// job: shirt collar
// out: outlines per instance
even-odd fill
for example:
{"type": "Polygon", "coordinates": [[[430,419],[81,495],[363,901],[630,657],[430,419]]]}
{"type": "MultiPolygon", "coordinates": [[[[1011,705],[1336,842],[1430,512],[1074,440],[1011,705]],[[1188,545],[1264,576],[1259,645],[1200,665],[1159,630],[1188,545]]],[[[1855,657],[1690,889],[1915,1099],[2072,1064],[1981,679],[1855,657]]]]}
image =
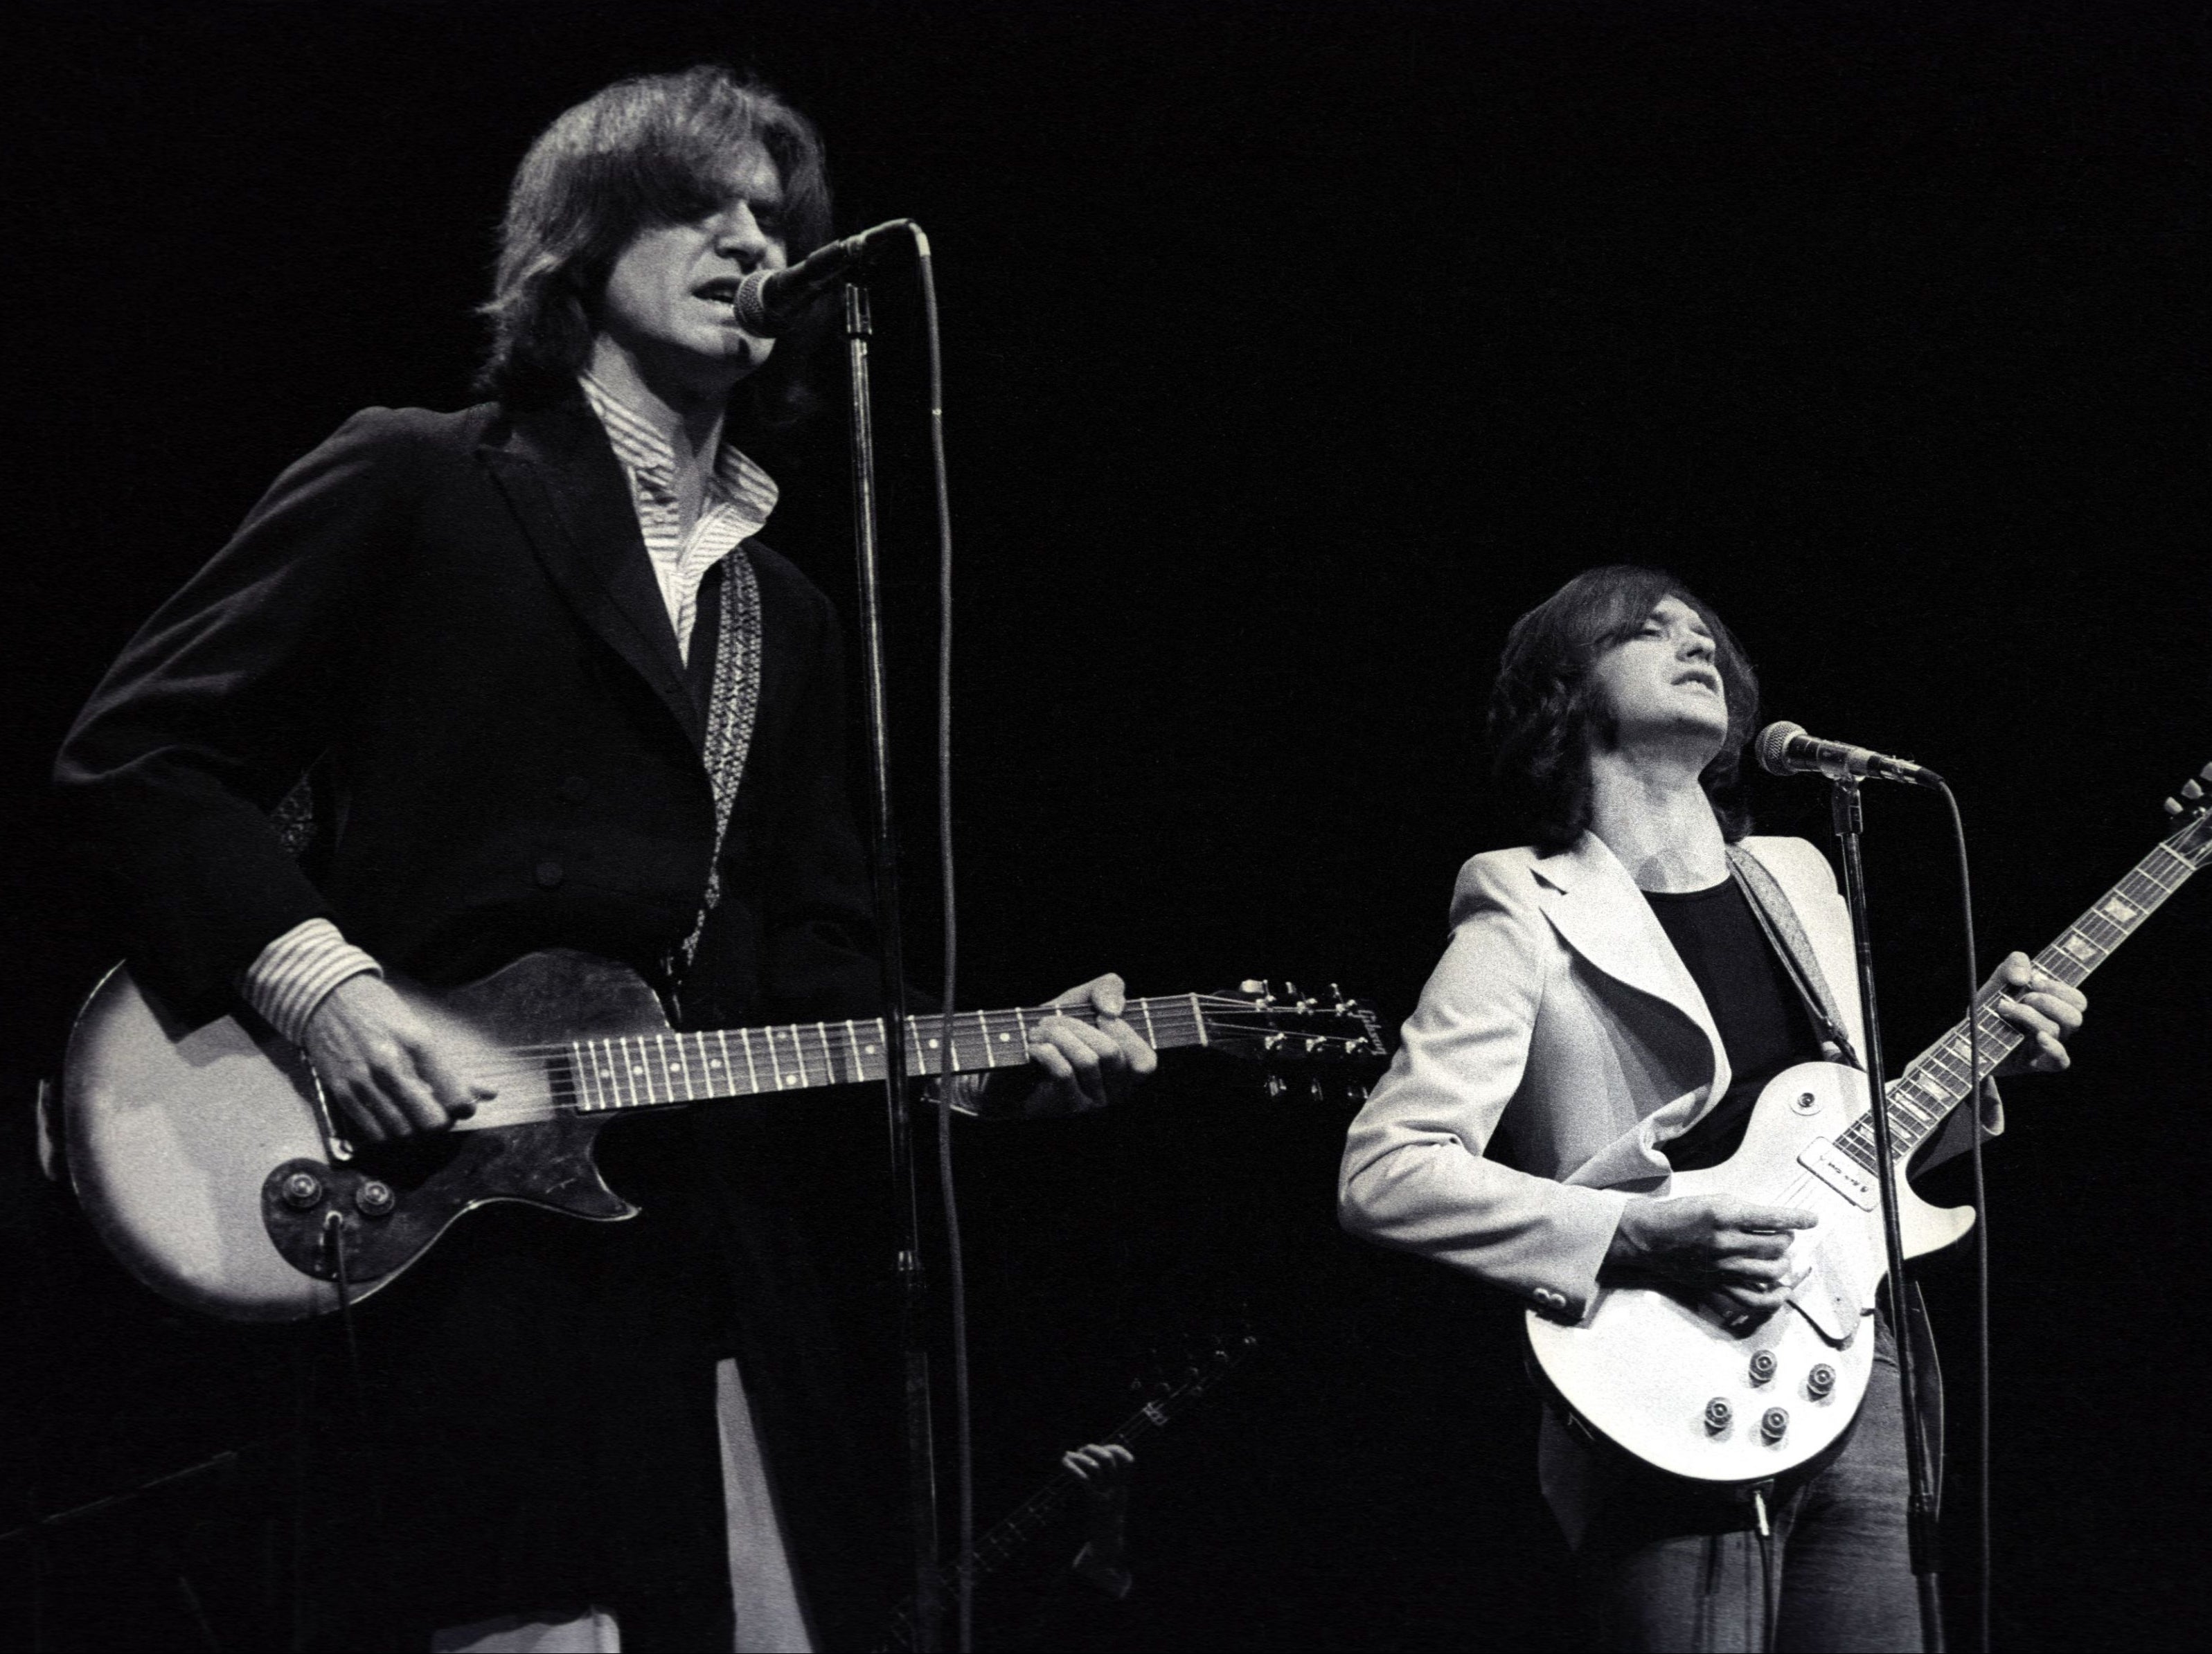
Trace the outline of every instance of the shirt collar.
{"type": "MultiPolygon", "coordinates": [[[[618,461],[632,473],[665,489],[672,487],[676,469],[672,447],[660,431],[586,369],[577,375],[585,398],[607,433],[618,461]]],[[[707,491],[712,500],[735,506],[757,523],[764,522],[779,498],[778,484],[756,463],[726,439],[719,447],[714,469],[707,480],[707,491]]]]}

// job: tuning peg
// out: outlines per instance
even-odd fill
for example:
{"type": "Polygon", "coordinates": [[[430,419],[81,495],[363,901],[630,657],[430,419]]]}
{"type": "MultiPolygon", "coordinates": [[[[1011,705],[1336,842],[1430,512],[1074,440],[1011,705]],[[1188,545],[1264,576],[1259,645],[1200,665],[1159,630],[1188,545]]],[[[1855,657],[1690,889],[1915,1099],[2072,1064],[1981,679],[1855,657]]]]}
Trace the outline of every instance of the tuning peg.
{"type": "Polygon", "coordinates": [[[2163,809],[2169,816],[2178,816],[2183,813],[2183,807],[2174,797],[2169,797],[2163,801],[2163,809]]]}
{"type": "Polygon", "coordinates": [[[1279,1100],[1283,1097],[1287,1088],[1285,1082],[1279,1075],[1270,1073],[1264,1077],[1264,1088],[1268,1097],[1273,1100],[1279,1100]]]}
{"type": "Polygon", "coordinates": [[[1329,996],[1333,1003],[1332,1009],[1339,1015],[1348,1014],[1351,1009],[1350,1004],[1339,984],[1332,982],[1329,985],[1329,996]]]}
{"type": "Polygon", "coordinates": [[[2191,779],[2181,787],[2179,796],[2183,798],[2193,802],[2204,797],[2204,790],[2198,781],[2191,779]]]}
{"type": "Polygon", "coordinates": [[[2209,762],[2201,767],[2198,775],[2199,779],[2208,781],[2212,781],[2212,762],[2209,762]]]}
{"type": "Polygon", "coordinates": [[[1240,983],[1239,991],[1243,993],[1265,996],[1266,985],[1261,979],[1248,978],[1240,983]]]}

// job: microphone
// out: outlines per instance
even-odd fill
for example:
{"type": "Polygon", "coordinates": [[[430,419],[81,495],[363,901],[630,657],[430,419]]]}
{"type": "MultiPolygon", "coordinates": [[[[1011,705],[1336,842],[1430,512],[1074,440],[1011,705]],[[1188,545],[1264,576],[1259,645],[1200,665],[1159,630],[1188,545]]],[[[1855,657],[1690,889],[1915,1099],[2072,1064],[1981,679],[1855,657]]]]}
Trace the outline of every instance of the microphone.
{"type": "Polygon", "coordinates": [[[878,246],[896,236],[911,233],[925,249],[918,227],[911,220],[901,219],[881,224],[852,236],[827,243],[795,264],[777,270],[757,270],[741,279],[732,300],[739,326],[759,337],[775,337],[787,332],[799,323],[817,299],[872,255],[878,246]]]}
{"type": "Polygon", "coordinates": [[[1887,780],[1929,787],[1942,787],[1943,778],[1924,766],[1850,744],[1815,739],[1795,722],[1781,721],[1768,724],[1756,738],[1755,751],[1760,766],[1771,773],[1819,772],[1837,780],[1850,777],[1887,780]]]}

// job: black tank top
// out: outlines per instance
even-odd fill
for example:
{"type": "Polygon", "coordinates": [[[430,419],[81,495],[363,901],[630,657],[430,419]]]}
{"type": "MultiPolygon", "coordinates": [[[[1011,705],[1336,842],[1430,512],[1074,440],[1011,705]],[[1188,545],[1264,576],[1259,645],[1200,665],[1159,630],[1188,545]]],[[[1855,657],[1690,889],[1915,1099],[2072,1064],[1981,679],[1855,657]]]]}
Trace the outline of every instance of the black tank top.
{"type": "Polygon", "coordinates": [[[1750,1112],[1765,1082],[1786,1067],[1821,1057],[1820,1043],[1811,1016],[1740,886],[1731,878],[1703,891],[1644,894],[1704,996],[1728,1055],[1733,1078],[1726,1095],[1693,1129],[1661,1147],[1676,1170],[1698,1169],[1726,1160],[1741,1142],[1750,1112]]]}

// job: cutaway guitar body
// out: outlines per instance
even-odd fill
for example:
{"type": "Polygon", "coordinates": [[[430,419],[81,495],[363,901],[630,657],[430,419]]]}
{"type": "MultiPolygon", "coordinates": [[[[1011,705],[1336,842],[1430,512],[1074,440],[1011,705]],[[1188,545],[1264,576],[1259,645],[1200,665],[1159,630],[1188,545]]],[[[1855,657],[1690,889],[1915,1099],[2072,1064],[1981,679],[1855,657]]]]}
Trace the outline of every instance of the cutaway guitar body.
{"type": "MultiPolygon", "coordinates": [[[[1820,1221],[1793,1246],[1793,1263],[1808,1270],[1785,1309],[1748,1330],[1731,1330],[1710,1312],[1657,1286],[1607,1285],[1587,1320],[1570,1325],[1531,1314],[1527,1329],[1539,1369],[1553,1391],[1591,1432],[1659,1469],[1697,1481],[1729,1483],[1758,1481],[1814,1460],[1833,1447],[1857,1412],[1872,1372],[1874,1294],[1885,1273],[1878,1209],[1864,1203],[1872,1189],[1857,1164],[1831,1151],[1835,1138],[1868,1111],[1869,1088],[1859,1071],[1817,1062],[1787,1069],[1764,1088],[1738,1151],[1723,1165],[1675,1174],[1668,1193],[1685,1197],[1723,1194],[1814,1211],[1820,1221]]],[[[1900,1178],[1899,1186],[1908,1257],[1947,1246],[1972,1227],[1971,1209],[1939,1209],[1921,1200],[1900,1178]]]]}
{"type": "Polygon", "coordinates": [[[228,1320],[291,1321],[337,1308],[340,1264],[350,1298],[361,1302],[395,1280],[463,1213],[494,1201],[520,1200],[586,1219],[617,1221],[636,1210],[605,1184],[592,1154],[605,1118],[556,1112],[550,1100],[559,1061],[516,1068],[499,1055],[510,1048],[665,1032],[667,1025],[652,991],[630,972],[599,959],[557,950],[533,954],[443,998],[417,1000],[459,1061],[498,1075],[501,1111],[538,1115],[528,1122],[341,1153],[325,1134],[311,1074],[300,1051],[252,1018],[225,1017],[191,1029],[180,1026],[120,968],[104,978],[81,1015],[70,1041],[65,1099],[69,1166],[82,1203],[106,1244],[132,1274],[164,1297],[228,1320]]]}

